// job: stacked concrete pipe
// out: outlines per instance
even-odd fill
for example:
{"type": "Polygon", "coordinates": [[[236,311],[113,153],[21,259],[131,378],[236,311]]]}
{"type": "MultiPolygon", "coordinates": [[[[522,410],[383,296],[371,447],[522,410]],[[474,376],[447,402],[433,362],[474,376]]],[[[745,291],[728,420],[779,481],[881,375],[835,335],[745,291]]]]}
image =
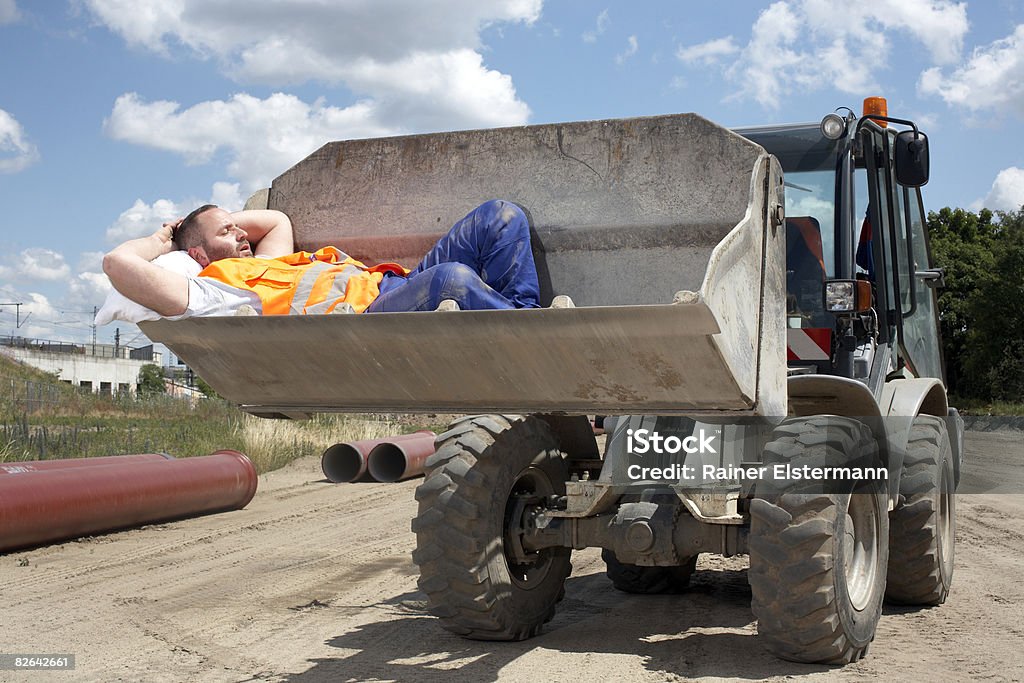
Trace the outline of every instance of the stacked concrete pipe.
{"type": "Polygon", "coordinates": [[[325,476],[332,482],[343,483],[369,479],[383,482],[400,481],[423,473],[423,463],[434,450],[435,432],[428,430],[421,430],[414,433],[384,438],[344,442],[333,445],[323,453],[321,464],[325,476]]]}
{"type": "Polygon", "coordinates": [[[374,480],[382,482],[396,482],[423,475],[425,460],[435,452],[435,435],[431,433],[423,437],[380,443],[370,451],[368,458],[368,472],[374,480]]]}

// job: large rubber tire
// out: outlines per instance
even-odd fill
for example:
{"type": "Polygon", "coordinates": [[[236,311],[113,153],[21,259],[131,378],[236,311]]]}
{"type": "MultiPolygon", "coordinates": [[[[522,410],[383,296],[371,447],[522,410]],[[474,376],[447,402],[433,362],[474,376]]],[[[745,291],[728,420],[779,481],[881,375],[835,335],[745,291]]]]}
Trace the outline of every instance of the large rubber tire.
{"type": "Polygon", "coordinates": [[[549,548],[530,554],[529,560],[517,564],[509,544],[508,530],[516,494],[564,495],[568,468],[547,425],[538,419],[489,415],[464,418],[438,437],[438,450],[426,463],[428,473],[415,493],[420,508],[412,526],[418,541],[412,558],[420,569],[419,587],[427,594],[429,608],[445,629],[468,638],[484,640],[521,640],[534,636],[552,617],[571,569],[569,548],[549,548]]]}
{"type": "MultiPolygon", "coordinates": [[[[751,502],[750,568],[748,576],[752,591],[752,609],[757,618],[759,635],[766,648],[778,657],[792,661],[837,664],[854,662],[863,656],[874,637],[883,602],[888,554],[888,509],[885,479],[870,479],[823,487],[821,482],[782,481],[758,485],[757,496],[751,502]]],[[[870,429],[858,420],[829,416],[791,419],[778,427],[764,453],[765,465],[789,463],[795,466],[878,466],[878,448],[870,429]]]]}
{"type": "Polygon", "coordinates": [[[944,419],[932,416],[918,416],[912,426],[900,482],[903,503],[890,513],[890,555],[886,596],[890,602],[911,605],[937,605],[945,602],[953,579],[955,535],[955,487],[951,445],[944,419]]]}
{"type": "Polygon", "coordinates": [[[683,592],[688,586],[692,575],[695,570],[698,557],[696,555],[688,558],[679,566],[642,566],[623,563],[618,560],[613,551],[606,549],[602,549],[602,558],[606,564],[606,573],[615,588],[626,593],[641,594],[674,594],[683,592]]]}

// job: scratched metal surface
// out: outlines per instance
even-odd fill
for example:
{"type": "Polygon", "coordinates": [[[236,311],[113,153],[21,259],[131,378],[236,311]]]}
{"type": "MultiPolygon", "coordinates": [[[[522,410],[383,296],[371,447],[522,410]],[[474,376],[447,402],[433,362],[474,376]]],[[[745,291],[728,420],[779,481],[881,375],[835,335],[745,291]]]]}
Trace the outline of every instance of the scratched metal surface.
{"type": "Polygon", "coordinates": [[[747,411],[754,401],[742,393],[711,337],[720,329],[705,305],[681,305],[347,315],[202,318],[141,323],[146,335],[167,345],[223,396],[254,413],[364,412],[554,412],[583,413],[651,412],[674,413],[695,409],[747,411]]]}
{"type": "Polygon", "coordinates": [[[476,205],[493,198],[508,199],[527,210],[534,232],[534,249],[542,279],[542,303],[555,294],[568,294],[581,306],[669,303],[677,290],[699,290],[711,249],[744,217],[750,203],[750,176],[764,150],[747,140],[694,114],[571,123],[330,142],[273,181],[267,206],[287,212],[294,224],[300,249],[332,244],[367,262],[396,260],[413,267],[441,234],[476,205]]]}

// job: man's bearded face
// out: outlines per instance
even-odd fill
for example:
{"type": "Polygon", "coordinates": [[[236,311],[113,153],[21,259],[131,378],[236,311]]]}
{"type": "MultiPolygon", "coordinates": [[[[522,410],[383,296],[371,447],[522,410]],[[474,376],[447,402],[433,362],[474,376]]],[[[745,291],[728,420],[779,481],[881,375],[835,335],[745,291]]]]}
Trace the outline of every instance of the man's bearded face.
{"type": "Polygon", "coordinates": [[[227,258],[252,257],[253,253],[247,237],[247,233],[235,224],[229,213],[221,209],[213,209],[202,215],[203,247],[207,257],[211,262],[227,258]]]}

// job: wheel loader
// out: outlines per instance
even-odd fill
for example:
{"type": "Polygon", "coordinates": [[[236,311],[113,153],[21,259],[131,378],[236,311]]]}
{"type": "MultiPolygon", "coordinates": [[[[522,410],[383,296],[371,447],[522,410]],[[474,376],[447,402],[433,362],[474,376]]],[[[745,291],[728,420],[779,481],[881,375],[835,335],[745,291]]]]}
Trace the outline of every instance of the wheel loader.
{"type": "Polygon", "coordinates": [[[701,553],[749,556],[749,580],[759,637],[770,652],[787,660],[842,664],[862,658],[874,638],[883,602],[936,606],[948,596],[953,572],[955,491],[962,463],[962,420],[946,400],[934,288],[942,283],[942,270],[931,266],[920,188],[928,179],[928,137],[911,122],[887,116],[882,100],[871,98],[861,116],[842,108],[814,123],[728,130],[693,113],[332,142],[313,153],[251,199],[250,207],[281,209],[294,221],[297,250],[334,245],[366,263],[397,261],[411,267],[465,211],[493,197],[517,203],[528,215],[544,304],[563,294],[574,304],[535,309],[207,318],[142,323],[146,335],[165,344],[221,394],[255,416],[300,419],[319,412],[444,412],[464,415],[440,435],[415,498],[418,582],[442,628],[475,640],[518,640],[536,636],[558,608],[574,549],[600,547],[614,588],[637,593],[683,592],[701,553]],[[606,442],[600,449],[588,416],[605,415],[606,442]]]}

